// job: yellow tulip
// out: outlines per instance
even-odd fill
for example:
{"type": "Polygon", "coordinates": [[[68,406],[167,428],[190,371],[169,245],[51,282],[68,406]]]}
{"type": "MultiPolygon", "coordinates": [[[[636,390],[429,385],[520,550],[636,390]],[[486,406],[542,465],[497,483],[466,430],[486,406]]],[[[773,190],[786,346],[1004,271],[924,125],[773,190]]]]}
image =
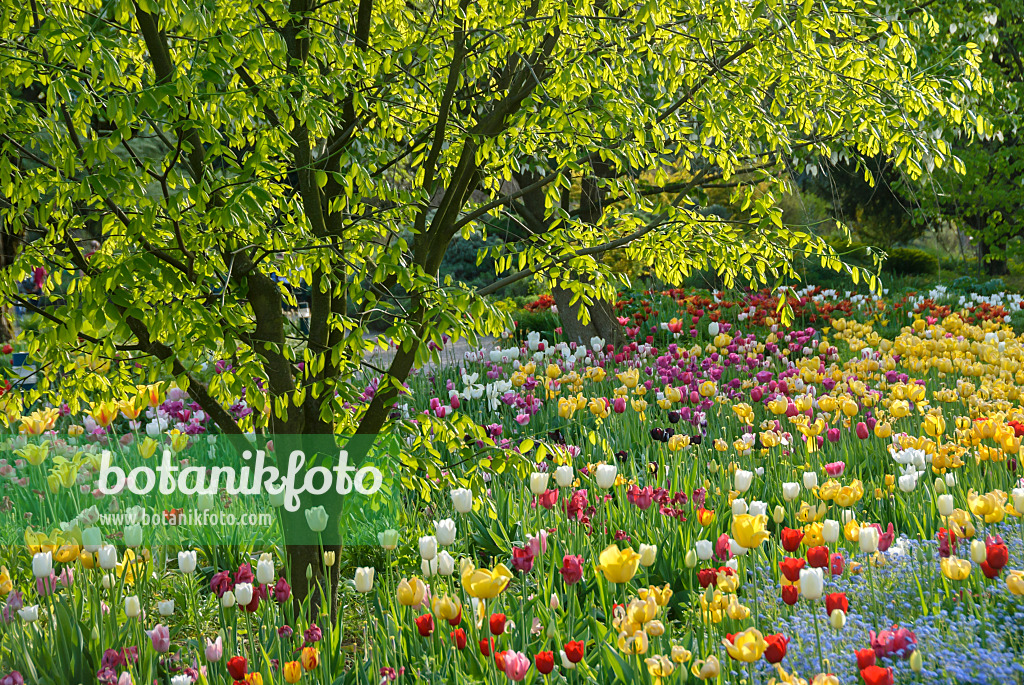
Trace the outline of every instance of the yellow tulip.
{"type": "Polygon", "coordinates": [[[30,443],[15,451],[17,455],[24,459],[30,464],[34,466],[39,466],[48,456],[49,441],[45,441],[40,444],[30,443]]]}
{"type": "Polygon", "coordinates": [[[441,620],[448,620],[457,618],[462,612],[461,601],[456,597],[452,598],[445,596],[435,596],[432,600],[431,607],[434,614],[441,620]]]}
{"type": "Polygon", "coordinates": [[[629,547],[621,551],[616,544],[611,544],[600,555],[597,570],[601,571],[608,582],[619,584],[628,582],[635,576],[640,560],[640,554],[629,547]]]}
{"type": "Polygon", "coordinates": [[[512,577],[511,571],[503,564],[499,563],[493,570],[481,569],[475,569],[471,563],[467,561],[462,570],[461,577],[463,588],[470,596],[479,599],[493,599],[505,589],[512,577]]]}
{"type": "Polygon", "coordinates": [[[0,566],[0,594],[6,595],[12,591],[13,585],[8,570],[6,566],[0,566]]]}
{"type": "Polygon", "coordinates": [[[762,634],[755,628],[750,628],[736,634],[733,641],[723,640],[723,644],[731,657],[736,660],[746,663],[753,663],[759,660],[768,646],[762,634]]]}
{"type": "Polygon", "coordinates": [[[152,438],[147,436],[146,438],[139,443],[138,448],[140,454],[143,458],[148,459],[152,458],[156,452],[159,444],[157,441],[152,438]]]}
{"type": "Polygon", "coordinates": [[[706,658],[694,662],[691,668],[691,673],[696,677],[705,681],[713,679],[717,679],[720,673],[720,664],[717,656],[711,655],[706,658]]]}
{"type": "Polygon", "coordinates": [[[924,420],[922,426],[926,434],[934,438],[936,438],[945,433],[946,423],[942,416],[932,414],[928,414],[924,420]]]}
{"type": "Polygon", "coordinates": [[[302,669],[300,662],[296,661],[291,661],[284,664],[283,669],[283,675],[286,682],[293,685],[301,679],[302,669]]]}
{"type": "Polygon", "coordinates": [[[942,572],[949,580],[960,581],[966,579],[970,574],[972,566],[970,560],[964,559],[960,559],[954,556],[951,556],[946,558],[942,558],[940,562],[942,572]]]}
{"type": "Polygon", "coordinates": [[[631,634],[625,631],[620,634],[617,642],[619,650],[624,653],[634,655],[645,654],[648,649],[649,643],[647,634],[642,630],[638,630],[631,634]]]}
{"type": "Polygon", "coordinates": [[[94,403],[88,413],[96,423],[105,428],[116,419],[120,409],[118,404],[111,401],[94,403]]]}
{"type": "Polygon", "coordinates": [[[417,606],[422,604],[426,591],[426,587],[422,580],[416,577],[409,579],[403,578],[398,585],[397,590],[397,598],[400,604],[404,606],[417,606]]]}
{"type": "Polygon", "coordinates": [[[675,667],[672,661],[667,657],[663,655],[659,655],[645,660],[649,673],[652,677],[652,681],[653,685],[662,685],[662,678],[667,678],[674,673],[675,667]]]}
{"type": "Polygon", "coordinates": [[[673,645],[671,649],[671,657],[674,662],[681,664],[687,662],[692,658],[692,653],[688,650],[680,645],[673,645]]]}
{"type": "Polygon", "coordinates": [[[1020,570],[1009,570],[1006,579],[1006,584],[1010,593],[1017,596],[1024,596],[1024,571],[1020,570]]]}
{"type": "Polygon", "coordinates": [[[20,420],[21,426],[21,432],[31,435],[40,435],[45,432],[52,429],[59,417],[59,411],[55,408],[51,408],[44,410],[38,410],[27,416],[23,416],[20,420]]]}
{"type": "Polygon", "coordinates": [[[750,549],[755,548],[767,540],[770,536],[766,529],[768,518],[765,514],[755,516],[748,514],[742,514],[733,518],[732,527],[732,536],[740,546],[750,549]]]}

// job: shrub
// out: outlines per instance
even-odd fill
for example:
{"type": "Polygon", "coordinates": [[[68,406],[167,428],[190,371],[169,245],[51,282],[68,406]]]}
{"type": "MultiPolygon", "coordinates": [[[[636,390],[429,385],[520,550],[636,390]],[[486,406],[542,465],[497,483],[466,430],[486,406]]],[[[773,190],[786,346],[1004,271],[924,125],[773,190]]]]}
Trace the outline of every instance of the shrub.
{"type": "Polygon", "coordinates": [[[912,248],[895,248],[890,251],[882,268],[887,272],[900,275],[932,275],[937,273],[939,268],[939,261],[937,257],[920,249],[912,248]]]}

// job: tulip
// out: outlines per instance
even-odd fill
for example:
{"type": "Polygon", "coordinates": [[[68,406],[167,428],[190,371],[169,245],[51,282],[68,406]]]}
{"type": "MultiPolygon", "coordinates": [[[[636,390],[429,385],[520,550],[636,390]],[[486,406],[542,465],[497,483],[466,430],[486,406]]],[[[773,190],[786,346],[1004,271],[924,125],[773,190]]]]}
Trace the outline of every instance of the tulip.
{"type": "Polygon", "coordinates": [[[782,494],[785,501],[790,502],[796,499],[799,495],[800,491],[800,487],[799,483],[793,482],[786,482],[782,484],[782,494]]]}
{"type": "Polygon", "coordinates": [[[858,540],[860,551],[866,554],[873,554],[878,550],[880,533],[878,529],[873,527],[862,527],[859,532],[859,536],[858,540]]]}
{"type": "Polygon", "coordinates": [[[284,664],[283,669],[283,675],[286,682],[293,685],[301,680],[302,672],[301,662],[297,661],[291,661],[284,664]]]}
{"type": "Polygon", "coordinates": [[[222,608],[230,608],[236,605],[236,599],[233,591],[227,591],[221,596],[220,601],[222,608]]]}
{"type": "Polygon", "coordinates": [[[833,544],[838,540],[840,531],[840,526],[838,522],[834,520],[828,519],[822,523],[822,538],[826,544],[833,544]]]}
{"type": "Polygon", "coordinates": [[[656,562],[657,549],[657,545],[651,545],[641,544],[639,548],[640,564],[645,567],[650,567],[656,562]]]}
{"type": "Polygon", "coordinates": [[[456,511],[461,514],[466,514],[473,510],[473,498],[472,491],[466,488],[453,489],[450,493],[453,505],[456,511]]]}
{"type": "Polygon", "coordinates": [[[561,487],[570,487],[574,481],[575,477],[572,465],[564,465],[558,467],[555,471],[555,479],[557,484],[561,487]]]}
{"type": "Polygon", "coordinates": [[[52,552],[40,552],[33,555],[32,565],[33,575],[37,578],[49,578],[53,573],[52,556],[52,552]]]}
{"type": "Polygon", "coordinates": [[[569,585],[573,585],[581,581],[583,577],[583,557],[576,555],[564,555],[562,567],[558,569],[563,578],[564,582],[569,585]]]}
{"type": "Polygon", "coordinates": [[[841,609],[834,609],[830,615],[830,623],[833,629],[840,630],[845,626],[846,620],[846,613],[841,609]]]}
{"type": "Polygon", "coordinates": [[[137,523],[126,526],[123,532],[123,539],[126,546],[130,548],[135,548],[141,546],[143,539],[143,533],[141,525],[137,523]]]}
{"type": "Polygon", "coordinates": [[[940,515],[945,518],[949,518],[952,514],[954,509],[954,500],[952,495],[946,494],[940,494],[937,499],[937,508],[940,515]]]}
{"type": "Polygon", "coordinates": [[[804,532],[801,530],[788,528],[784,528],[780,535],[781,542],[785,550],[791,553],[796,551],[804,538],[804,532]]]}
{"type": "Polygon", "coordinates": [[[447,577],[453,575],[455,568],[455,559],[445,549],[438,554],[436,561],[437,563],[437,574],[447,577]]]}
{"type": "Polygon", "coordinates": [[[461,578],[463,589],[472,597],[483,600],[493,599],[505,589],[512,577],[511,571],[503,564],[499,563],[493,570],[481,569],[475,569],[472,563],[466,562],[461,572],[461,578]]]}
{"type": "Polygon", "coordinates": [[[439,619],[451,622],[462,614],[462,607],[461,602],[456,596],[454,599],[446,596],[435,596],[431,602],[431,608],[433,612],[439,619]]]}
{"type": "Polygon", "coordinates": [[[382,548],[387,551],[392,551],[397,548],[399,537],[399,532],[394,529],[388,529],[378,534],[378,541],[382,548]]]}
{"type": "Polygon", "coordinates": [[[987,552],[985,543],[981,540],[975,540],[971,542],[970,549],[971,557],[974,562],[980,564],[983,562],[987,562],[987,552]]]}
{"type": "Polygon", "coordinates": [[[737,469],[734,475],[734,488],[741,493],[745,493],[751,487],[753,478],[753,472],[741,469],[737,469]]]}
{"type": "Polygon", "coordinates": [[[159,600],[157,605],[159,614],[162,616],[169,616],[173,614],[175,607],[175,603],[173,599],[170,600],[160,601],[159,600]]]}
{"type": "Polygon", "coordinates": [[[757,547],[769,538],[769,534],[765,529],[767,522],[767,515],[754,516],[745,514],[733,517],[732,528],[732,536],[738,544],[745,548],[750,549],[757,547]]]}
{"type": "Polygon", "coordinates": [[[645,663],[649,673],[652,677],[652,685],[661,685],[664,681],[663,679],[669,678],[675,672],[675,666],[669,658],[663,655],[657,656],[645,659],[645,663]]]}
{"type": "Polygon", "coordinates": [[[697,552],[693,549],[689,549],[687,553],[684,558],[684,563],[685,567],[690,569],[695,568],[698,562],[697,552]]]}
{"type": "Polygon", "coordinates": [[[374,567],[358,567],[355,572],[354,580],[355,588],[359,593],[369,593],[373,588],[375,569],[374,567]]]}
{"type": "Polygon", "coordinates": [[[437,575],[439,564],[438,558],[435,558],[431,560],[421,559],[421,572],[425,579],[437,575]]]}
{"type": "Polygon", "coordinates": [[[564,646],[562,653],[564,657],[563,662],[567,661],[573,665],[573,667],[583,659],[585,651],[585,643],[582,641],[569,641],[564,646]]]}
{"type": "Polygon", "coordinates": [[[695,661],[691,668],[691,673],[696,677],[704,681],[717,679],[721,671],[718,657],[711,655],[704,659],[695,661]]]}
{"type": "Polygon", "coordinates": [[[777,505],[773,511],[773,521],[777,524],[782,524],[786,517],[786,511],[781,505],[777,505]]]}
{"type": "Polygon", "coordinates": [[[18,609],[18,614],[24,623],[32,623],[39,619],[39,609],[38,605],[32,605],[18,609]]]}
{"type": "Polygon", "coordinates": [[[177,556],[178,560],[178,567],[179,571],[185,574],[190,574],[195,571],[197,564],[197,553],[193,550],[187,551],[179,551],[177,556]]]}
{"type": "Polygon", "coordinates": [[[165,653],[169,650],[170,644],[170,633],[168,628],[158,623],[153,630],[147,631],[147,635],[150,637],[154,650],[159,653],[165,653]]]}
{"type": "Polygon", "coordinates": [[[740,516],[748,513],[748,507],[744,498],[735,498],[732,503],[731,510],[733,516],[740,516]]]}
{"type": "Polygon", "coordinates": [[[894,681],[893,676],[893,672],[891,668],[883,668],[876,665],[873,665],[861,670],[860,674],[866,685],[893,685],[894,681]]]}
{"type": "Polygon", "coordinates": [[[210,641],[207,637],[204,654],[207,660],[212,663],[219,662],[223,655],[223,645],[221,636],[218,635],[215,641],[210,641]]]}
{"type": "Polygon", "coordinates": [[[432,634],[435,626],[433,617],[429,612],[416,618],[414,622],[418,632],[421,637],[427,637],[432,634]]]}
{"type": "Polygon", "coordinates": [[[786,655],[789,638],[780,633],[780,634],[765,636],[767,646],[764,653],[764,657],[767,662],[771,664],[777,664],[781,662],[786,655]]]}
{"type": "Polygon", "coordinates": [[[613,464],[599,464],[596,468],[595,476],[598,487],[605,489],[609,489],[614,486],[617,475],[617,467],[613,464]]]}
{"type": "Polygon", "coordinates": [[[437,555],[438,545],[438,541],[436,537],[431,535],[420,537],[418,542],[419,552],[422,559],[428,561],[433,560],[437,555]]]}
{"type": "Polygon", "coordinates": [[[1014,488],[1011,494],[1014,509],[1020,514],[1024,515],[1024,488],[1014,488]]]}
{"type": "Polygon", "coordinates": [[[642,556],[629,547],[621,551],[617,545],[611,544],[600,555],[597,570],[601,571],[608,582],[619,584],[625,583],[632,579],[636,572],[642,556]]]}
{"type": "Polygon", "coordinates": [[[811,600],[817,600],[822,598],[824,587],[824,580],[822,572],[820,568],[805,568],[800,570],[800,579],[799,577],[801,595],[806,599],[811,600]]]}
{"type": "Polygon", "coordinates": [[[250,583],[237,583],[234,588],[234,593],[236,601],[242,606],[246,606],[251,603],[254,592],[253,585],[250,583]]]}
{"type": "Polygon", "coordinates": [[[102,544],[102,534],[99,528],[95,527],[89,527],[82,532],[83,548],[86,551],[92,554],[97,552],[102,544]]]}
{"type": "Polygon", "coordinates": [[[942,572],[948,579],[958,581],[966,579],[969,575],[971,571],[971,561],[964,559],[960,559],[955,556],[940,559],[940,564],[942,572]]]}
{"type": "Polygon", "coordinates": [[[305,516],[307,524],[312,532],[318,533],[324,531],[327,526],[329,517],[323,505],[304,510],[305,516]]]}
{"type": "Polygon", "coordinates": [[[241,681],[245,680],[247,672],[247,661],[244,657],[238,656],[230,658],[227,663],[227,669],[230,676],[236,681],[241,681]]]}
{"type": "Polygon", "coordinates": [[[302,649],[300,657],[303,668],[308,671],[316,669],[320,662],[319,655],[319,651],[316,647],[308,646],[302,649]]]}
{"type": "Polygon", "coordinates": [[[439,545],[448,546],[454,543],[456,538],[456,527],[454,521],[450,518],[435,522],[435,536],[439,545]]]}
{"type": "Polygon", "coordinates": [[[768,643],[756,628],[749,628],[736,634],[732,640],[721,641],[732,659],[745,663],[753,663],[759,660],[768,647],[768,643]]]}
{"type": "Polygon", "coordinates": [[[138,596],[127,596],[124,601],[125,615],[129,618],[137,618],[141,613],[141,604],[138,596]]]}
{"type": "Polygon", "coordinates": [[[910,656],[910,666],[912,671],[919,674],[923,669],[923,659],[919,649],[915,649],[910,656]]]}
{"type": "Polygon", "coordinates": [[[532,494],[537,495],[543,494],[547,490],[547,486],[549,481],[549,474],[547,473],[535,472],[530,474],[530,490],[532,494]]]}
{"type": "Polygon", "coordinates": [[[505,674],[510,680],[518,682],[524,679],[530,666],[530,661],[526,655],[522,653],[511,650],[505,654],[505,674]]]}
{"type": "Polygon", "coordinates": [[[707,561],[711,559],[714,553],[714,547],[710,540],[698,540],[695,544],[695,549],[698,559],[702,561],[707,561]]]}
{"type": "Polygon", "coordinates": [[[554,668],[554,656],[552,651],[541,651],[535,656],[534,663],[539,673],[546,675],[550,674],[554,668]]]}
{"type": "Polygon", "coordinates": [[[256,576],[257,581],[261,584],[269,584],[273,583],[275,576],[275,571],[273,561],[269,559],[265,559],[261,558],[257,563],[256,576]]]}
{"type": "Polygon", "coordinates": [[[410,579],[403,578],[399,583],[396,591],[398,602],[404,606],[418,606],[422,603],[426,593],[426,587],[421,579],[414,577],[410,579]]]}
{"type": "Polygon", "coordinates": [[[1007,573],[1006,582],[1007,588],[1010,593],[1017,596],[1024,596],[1024,571],[1016,570],[1012,570],[1007,573]]]}

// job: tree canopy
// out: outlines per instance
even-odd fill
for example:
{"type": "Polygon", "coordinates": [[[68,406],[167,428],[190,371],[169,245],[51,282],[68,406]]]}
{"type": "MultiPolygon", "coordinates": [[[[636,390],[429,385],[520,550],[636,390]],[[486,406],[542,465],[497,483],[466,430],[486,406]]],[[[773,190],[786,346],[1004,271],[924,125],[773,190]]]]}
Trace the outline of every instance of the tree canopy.
{"type": "MultiPolygon", "coordinates": [[[[874,276],[843,265],[819,238],[783,225],[774,197],[790,171],[839,154],[886,155],[913,178],[930,165],[961,166],[934,121],[986,129],[968,106],[985,87],[974,44],[956,45],[922,58],[914,37],[929,29],[927,11],[898,11],[859,0],[570,2],[295,1],[280,3],[97,0],[37,1],[4,5],[0,37],[0,216],[7,245],[17,245],[1,284],[8,300],[36,310],[48,323],[31,342],[32,353],[66,375],[59,392],[71,405],[162,374],[174,375],[226,433],[266,428],[276,433],[379,432],[411,369],[433,354],[426,343],[501,331],[506,320],[483,296],[522,278],[544,278],[586,301],[609,296],[622,282],[598,257],[618,246],[672,284],[696,269],[716,270],[727,283],[774,284],[794,276],[788,263],[798,253],[815,254],[857,280],[874,276]],[[520,227],[517,238],[489,248],[497,266],[494,283],[476,290],[437,277],[448,247],[504,212],[520,227]],[[731,184],[746,219],[733,222],[702,211],[708,187],[731,184]],[[18,293],[16,283],[43,266],[53,300],[43,308],[18,293]],[[310,288],[308,331],[290,326],[284,310],[295,294],[283,282],[310,288]],[[399,349],[387,369],[370,368],[366,354],[391,339],[399,349]],[[364,337],[374,316],[389,322],[385,334],[369,342],[364,337]],[[241,396],[257,411],[240,421],[228,408],[241,396]],[[382,378],[371,401],[362,401],[368,375],[382,378]],[[214,375],[205,371],[224,358],[231,371],[214,375]],[[90,369],[117,359],[104,376],[90,369]]],[[[45,374],[38,393],[53,392],[58,376],[45,374]]]]}

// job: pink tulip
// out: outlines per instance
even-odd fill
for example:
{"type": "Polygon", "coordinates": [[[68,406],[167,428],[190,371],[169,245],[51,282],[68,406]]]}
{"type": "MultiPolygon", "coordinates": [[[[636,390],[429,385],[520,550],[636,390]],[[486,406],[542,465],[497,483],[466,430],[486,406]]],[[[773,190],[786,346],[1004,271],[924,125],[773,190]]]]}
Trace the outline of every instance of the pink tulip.
{"type": "Polygon", "coordinates": [[[856,434],[859,439],[863,440],[869,438],[869,430],[865,422],[858,422],[856,426],[856,434]]]}
{"type": "Polygon", "coordinates": [[[845,469],[845,462],[840,461],[825,464],[824,469],[829,476],[836,477],[841,476],[845,469]]]}
{"type": "Polygon", "coordinates": [[[152,642],[154,650],[160,653],[165,653],[169,650],[170,644],[170,637],[169,628],[158,623],[152,631],[146,631],[152,642]]]}
{"type": "Polygon", "coordinates": [[[512,650],[508,650],[505,655],[505,674],[510,680],[517,681],[523,681],[530,666],[530,660],[525,654],[512,650]]]}
{"type": "Polygon", "coordinates": [[[205,656],[208,661],[214,663],[220,661],[223,655],[223,648],[222,639],[219,635],[214,642],[206,638],[205,656]]]}

